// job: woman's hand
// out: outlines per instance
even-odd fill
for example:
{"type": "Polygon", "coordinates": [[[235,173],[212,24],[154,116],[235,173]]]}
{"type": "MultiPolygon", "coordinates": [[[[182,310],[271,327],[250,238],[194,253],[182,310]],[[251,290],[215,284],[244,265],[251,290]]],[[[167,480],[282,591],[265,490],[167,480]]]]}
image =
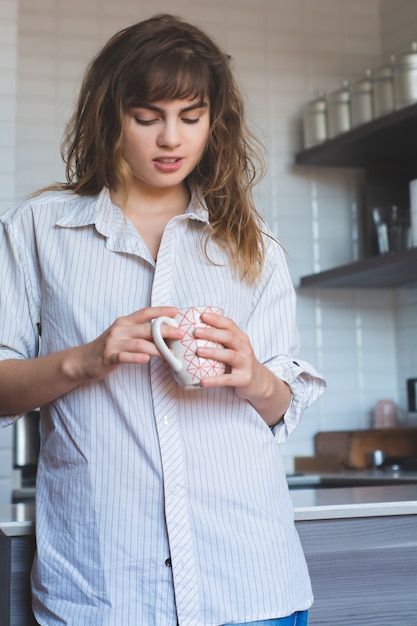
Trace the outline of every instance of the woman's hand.
{"type": "MultiPolygon", "coordinates": [[[[177,312],[176,307],[149,307],[118,319],[98,338],[86,344],[51,353],[42,357],[30,359],[8,359],[0,362],[0,415],[14,415],[21,414],[50,402],[84,383],[104,378],[123,363],[142,364],[147,363],[151,356],[160,356],[151,336],[151,320],[160,316],[173,317],[177,312]]],[[[165,338],[180,339],[184,334],[182,330],[166,325],[163,330],[165,338]]]]}
{"type": "MultiPolygon", "coordinates": [[[[89,343],[74,349],[73,376],[86,380],[99,380],[105,377],[120,365],[128,363],[133,364],[143,364],[148,362],[151,356],[161,356],[152,338],[151,325],[152,320],[161,316],[174,317],[178,311],[176,307],[148,307],[123,317],[118,318],[105,332],[96,339],[89,343]]],[[[168,339],[181,339],[185,331],[175,327],[164,325],[163,330],[164,337],[168,339]]]]}
{"type": "Polygon", "coordinates": [[[205,313],[201,320],[210,326],[204,327],[196,327],[195,332],[195,337],[223,344],[224,349],[208,347],[198,347],[197,354],[202,357],[220,361],[226,363],[226,373],[218,376],[207,377],[202,380],[202,385],[206,388],[221,386],[231,386],[235,388],[235,393],[252,404],[269,426],[273,426],[280,421],[289,405],[291,397],[290,388],[285,382],[279,379],[267,368],[256,359],[248,336],[230,319],[217,314],[205,313]]]}

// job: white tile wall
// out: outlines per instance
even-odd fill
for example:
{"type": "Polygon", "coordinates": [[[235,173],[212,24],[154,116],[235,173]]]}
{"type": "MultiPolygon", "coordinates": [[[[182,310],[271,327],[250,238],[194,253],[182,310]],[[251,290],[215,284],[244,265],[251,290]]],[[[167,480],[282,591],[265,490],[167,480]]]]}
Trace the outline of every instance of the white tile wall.
{"type": "MultiPolygon", "coordinates": [[[[15,199],[16,147],[16,109],[17,87],[17,49],[18,0],[3,0],[0,4],[0,211],[9,206],[15,199]]],[[[10,497],[12,481],[12,429],[1,429],[0,434],[0,503],[9,501],[10,497]]]]}
{"type": "MultiPolygon", "coordinates": [[[[170,11],[202,26],[233,56],[236,73],[245,94],[250,122],[266,144],[269,154],[269,171],[258,193],[260,208],[289,253],[289,266],[296,285],[300,276],[356,259],[352,213],[356,200],[356,175],[353,171],[313,168],[294,168],[293,155],[302,145],[300,116],[303,103],[314,96],[317,89],[335,90],[343,78],[354,79],[368,67],[378,66],[390,51],[406,47],[417,32],[416,0],[228,0],[209,2],[205,0],[183,0],[173,3],[166,0],[74,0],[70,3],[60,0],[2,0],[0,12],[0,209],[27,193],[64,175],[59,158],[59,143],[85,67],[93,54],[116,30],[158,12],[170,11]]],[[[303,424],[283,450],[290,468],[292,456],[312,453],[313,435],[319,430],[369,427],[375,401],[387,395],[405,406],[405,377],[417,374],[416,290],[387,291],[329,290],[299,292],[298,316],[304,356],[317,364],[329,381],[327,395],[306,413],[303,424]]]]}
{"type": "Polygon", "coordinates": [[[382,52],[385,63],[392,54],[396,55],[409,49],[410,43],[417,40],[417,3],[413,0],[381,0],[381,18],[382,52]]]}

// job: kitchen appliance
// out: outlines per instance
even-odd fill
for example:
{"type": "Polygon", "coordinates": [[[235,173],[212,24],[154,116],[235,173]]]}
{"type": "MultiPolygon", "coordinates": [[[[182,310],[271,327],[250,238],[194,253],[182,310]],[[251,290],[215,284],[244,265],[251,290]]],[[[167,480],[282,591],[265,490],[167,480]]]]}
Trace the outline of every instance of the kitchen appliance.
{"type": "Polygon", "coordinates": [[[403,456],[389,456],[385,455],[383,460],[379,467],[383,469],[394,471],[408,472],[417,473],[417,455],[403,456]]]}
{"type": "Polygon", "coordinates": [[[384,451],[377,449],[378,450],[373,450],[370,454],[371,467],[375,469],[381,467],[386,459],[386,455],[384,451]]]}
{"type": "Polygon", "coordinates": [[[15,470],[19,470],[21,475],[21,486],[35,485],[38,458],[40,446],[40,436],[39,429],[40,413],[38,409],[27,413],[14,423],[13,442],[13,463],[15,470]]]}
{"type": "Polygon", "coordinates": [[[410,243],[411,247],[417,247],[417,179],[415,179],[410,181],[409,185],[410,197],[410,229],[411,233],[410,238],[410,243]]]}

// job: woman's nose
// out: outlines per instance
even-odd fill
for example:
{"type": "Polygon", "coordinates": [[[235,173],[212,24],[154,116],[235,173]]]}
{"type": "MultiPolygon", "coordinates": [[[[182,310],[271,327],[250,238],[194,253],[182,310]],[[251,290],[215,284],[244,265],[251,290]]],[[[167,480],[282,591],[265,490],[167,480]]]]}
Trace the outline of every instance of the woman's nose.
{"type": "Polygon", "coordinates": [[[172,148],[178,146],[181,142],[179,130],[177,124],[173,122],[166,121],[162,126],[161,130],[158,137],[158,145],[172,148]]]}

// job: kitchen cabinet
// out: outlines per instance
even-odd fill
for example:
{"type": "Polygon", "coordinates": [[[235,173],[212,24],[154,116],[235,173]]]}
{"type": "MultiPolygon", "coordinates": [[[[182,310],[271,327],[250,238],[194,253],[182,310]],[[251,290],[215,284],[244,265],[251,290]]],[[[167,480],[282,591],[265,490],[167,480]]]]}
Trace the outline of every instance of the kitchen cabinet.
{"type": "Polygon", "coordinates": [[[415,591],[417,587],[417,577],[415,565],[417,556],[417,524],[415,516],[388,516],[384,517],[322,520],[296,523],[308,564],[316,603],[310,609],[309,626],[362,626],[374,624],[381,626],[395,626],[399,624],[416,625],[417,601],[415,591]]]}
{"type": "Polygon", "coordinates": [[[315,601],[310,611],[309,626],[395,626],[400,624],[415,626],[417,622],[417,569],[417,485],[399,486],[360,487],[333,489],[312,489],[296,490],[291,492],[295,510],[295,522],[306,557],[311,577],[315,601]]]}
{"type": "MultiPolygon", "coordinates": [[[[295,522],[305,553],[311,576],[315,600],[310,612],[309,625],[314,626],[365,626],[370,625],[391,626],[416,624],[417,606],[417,571],[415,565],[417,557],[417,484],[403,484],[388,486],[330,489],[301,489],[290,492],[294,506],[295,522]]],[[[0,505],[0,626],[32,626],[36,624],[30,606],[30,570],[35,548],[35,505],[22,503],[15,505],[0,505]]]]}
{"type": "Polygon", "coordinates": [[[363,205],[360,217],[360,227],[363,234],[361,249],[361,260],[329,270],[301,278],[300,287],[388,288],[417,283],[417,249],[390,252],[379,255],[371,209],[397,206],[401,214],[407,214],[409,210],[409,181],[417,177],[417,103],[365,123],[320,144],[300,152],[295,157],[296,166],[309,166],[353,168],[363,170],[363,205]]]}
{"type": "Polygon", "coordinates": [[[34,505],[16,504],[18,505],[0,505],[0,626],[36,626],[37,624],[31,609],[30,574],[35,548],[34,521],[35,509],[34,505]]]}

